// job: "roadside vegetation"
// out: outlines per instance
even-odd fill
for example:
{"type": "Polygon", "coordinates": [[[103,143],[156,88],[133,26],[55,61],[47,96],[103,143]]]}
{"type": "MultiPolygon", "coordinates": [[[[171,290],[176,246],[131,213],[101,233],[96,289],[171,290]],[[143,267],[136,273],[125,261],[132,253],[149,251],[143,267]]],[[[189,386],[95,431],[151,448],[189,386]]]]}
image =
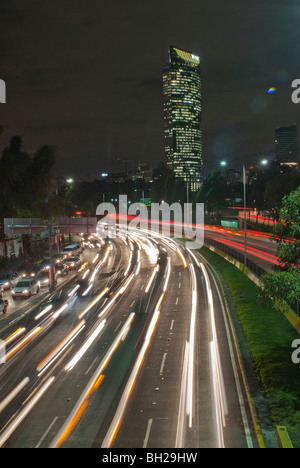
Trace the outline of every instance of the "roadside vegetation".
{"type": "Polygon", "coordinates": [[[270,304],[264,306],[257,298],[259,288],[253,283],[237,268],[204,246],[200,251],[214,266],[223,277],[227,285],[237,316],[242,328],[244,336],[251,358],[254,369],[261,387],[261,391],[267,403],[271,419],[274,423],[274,432],[277,424],[287,426],[294,447],[300,448],[300,366],[293,363],[291,357],[293,351],[291,345],[293,341],[300,336],[280,311],[270,304]]]}

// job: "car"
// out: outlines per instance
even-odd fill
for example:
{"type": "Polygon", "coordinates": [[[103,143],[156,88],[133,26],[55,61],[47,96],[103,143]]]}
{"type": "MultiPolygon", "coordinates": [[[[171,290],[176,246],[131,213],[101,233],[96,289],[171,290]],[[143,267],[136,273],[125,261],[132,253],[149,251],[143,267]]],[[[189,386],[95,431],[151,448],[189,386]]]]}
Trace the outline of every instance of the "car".
{"type": "Polygon", "coordinates": [[[65,263],[62,262],[62,263],[57,264],[55,267],[56,272],[58,276],[60,276],[67,275],[69,272],[69,266],[65,263]]]}
{"type": "MultiPolygon", "coordinates": [[[[53,264],[56,265],[59,263],[61,263],[65,257],[60,253],[55,253],[57,254],[53,254],[53,264]]],[[[44,266],[45,264],[49,265],[50,263],[50,259],[49,255],[47,255],[43,257],[43,261],[42,265],[44,266]]]]}
{"type": "Polygon", "coordinates": [[[1,287],[5,290],[11,289],[17,284],[21,277],[20,276],[17,272],[4,272],[4,273],[0,275],[0,287],[1,287]]]}
{"type": "MultiPolygon", "coordinates": [[[[50,272],[48,267],[47,269],[45,269],[38,274],[37,278],[40,284],[40,287],[45,287],[50,286],[50,272]]],[[[55,271],[54,273],[54,284],[58,283],[57,282],[57,275],[55,271]]]]}
{"type": "Polygon", "coordinates": [[[76,255],[80,253],[80,248],[78,244],[73,244],[65,246],[61,253],[64,257],[65,258],[76,255]]]}
{"type": "Polygon", "coordinates": [[[8,306],[8,300],[3,300],[5,299],[0,298],[0,312],[3,312],[1,313],[6,314],[8,306]]]}
{"type": "Polygon", "coordinates": [[[2,286],[0,286],[0,298],[3,298],[4,294],[4,290],[2,286]]]}
{"type": "Polygon", "coordinates": [[[70,256],[72,257],[67,257],[64,261],[64,262],[69,268],[70,269],[75,269],[80,266],[81,266],[81,259],[77,256],[70,256]]]}
{"type": "Polygon", "coordinates": [[[20,274],[22,278],[37,277],[38,273],[42,270],[43,266],[41,264],[37,265],[34,264],[29,266],[20,272],[20,274]]]}
{"type": "Polygon", "coordinates": [[[20,280],[13,289],[11,293],[13,298],[28,298],[32,296],[30,295],[36,294],[38,293],[40,289],[40,285],[39,281],[35,278],[26,278],[20,280]]]}

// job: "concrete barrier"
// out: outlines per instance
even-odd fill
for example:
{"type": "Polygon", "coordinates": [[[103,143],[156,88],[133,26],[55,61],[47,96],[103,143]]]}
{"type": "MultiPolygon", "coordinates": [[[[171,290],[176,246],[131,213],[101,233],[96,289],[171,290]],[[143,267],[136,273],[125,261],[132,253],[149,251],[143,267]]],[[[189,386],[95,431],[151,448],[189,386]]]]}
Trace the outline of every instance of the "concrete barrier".
{"type": "Polygon", "coordinates": [[[294,448],[291,441],[286,427],[284,426],[277,426],[276,429],[276,434],[279,444],[280,448],[294,448]]]}

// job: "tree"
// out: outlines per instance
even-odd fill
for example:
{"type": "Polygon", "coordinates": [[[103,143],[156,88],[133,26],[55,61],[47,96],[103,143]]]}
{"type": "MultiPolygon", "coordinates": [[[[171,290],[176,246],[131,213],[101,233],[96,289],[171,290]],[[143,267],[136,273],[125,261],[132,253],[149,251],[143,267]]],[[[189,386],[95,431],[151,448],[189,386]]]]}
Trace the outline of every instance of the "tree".
{"type": "Polygon", "coordinates": [[[286,172],[278,174],[273,178],[267,181],[265,188],[264,199],[265,204],[265,208],[274,210],[273,211],[276,219],[278,220],[282,204],[283,198],[291,192],[295,190],[300,184],[300,175],[294,172],[286,172]]]}
{"type": "Polygon", "coordinates": [[[293,267],[288,271],[284,271],[267,273],[263,275],[260,280],[263,285],[263,287],[259,289],[258,298],[262,305],[267,306],[271,305],[274,301],[276,303],[278,300],[286,302],[288,304],[294,302],[296,298],[300,298],[300,281],[298,268],[293,267]]]}
{"type": "MultiPolygon", "coordinates": [[[[9,146],[4,149],[0,161],[0,172],[1,176],[0,193],[0,215],[1,227],[0,234],[1,240],[5,240],[3,219],[13,217],[36,217],[45,220],[50,220],[54,217],[58,217],[66,212],[66,207],[70,208],[70,204],[66,199],[63,192],[57,193],[50,190],[50,180],[51,170],[55,162],[55,148],[48,145],[43,145],[31,157],[22,147],[22,140],[20,136],[12,136],[9,146]]],[[[28,236],[23,236],[24,257],[26,262],[28,240],[28,236]]]]}
{"type": "Polygon", "coordinates": [[[204,181],[202,186],[198,193],[197,198],[198,203],[205,203],[205,208],[210,212],[215,211],[227,206],[228,202],[227,200],[231,197],[231,190],[222,170],[218,169],[213,171],[204,181]]]}
{"type": "Polygon", "coordinates": [[[299,274],[300,258],[300,186],[299,188],[283,198],[282,203],[279,220],[273,231],[274,235],[274,239],[278,244],[278,254],[280,261],[277,271],[265,274],[261,277],[262,289],[259,294],[259,298],[262,303],[266,304],[270,298],[274,300],[279,299],[288,303],[292,302],[300,296],[300,278],[299,274]]]}
{"type": "Polygon", "coordinates": [[[278,242],[278,255],[280,259],[280,268],[282,269],[289,270],[294,265],[299,265],[300,261],[300,186],[298,189],[285,196],[282,202],[282,207],[280,211],[280,216],[278,222],[273,231],[275,240],[278,242]]]}

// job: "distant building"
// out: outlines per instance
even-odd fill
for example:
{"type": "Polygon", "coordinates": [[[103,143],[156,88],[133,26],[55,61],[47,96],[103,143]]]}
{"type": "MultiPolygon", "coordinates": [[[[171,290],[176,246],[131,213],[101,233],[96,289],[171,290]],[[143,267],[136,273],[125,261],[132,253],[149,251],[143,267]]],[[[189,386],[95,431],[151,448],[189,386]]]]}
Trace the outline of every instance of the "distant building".
{"type": "Polygon", "coordinates": [[[286,127],[277,127],[275,131],[275,149],[276,157],[280,162],[280,164],[285,165],[292,167],[298,167],[297,140],[297,125],[296,124],[286,127]]]}
{"type": "Polygon", "coordinates": [[[169,53],[169,63],[163,67],[164,124],[165,160],[168,167],[172,168],[177,179],[185,181],[193,191],[198,190],[201,186],[203,179],[202,134],[202,114],[201,91],[200,58],[192,53],[170,46],[169,53]]]}
{"type": "Polygon", "coordinates": [[[139,163],[134,171],[130,172],[129,177],[133,180],[144,180],[145,182],[149,182],[152,180],[153,168],[153,167],[145,163],[139,163]]]}

